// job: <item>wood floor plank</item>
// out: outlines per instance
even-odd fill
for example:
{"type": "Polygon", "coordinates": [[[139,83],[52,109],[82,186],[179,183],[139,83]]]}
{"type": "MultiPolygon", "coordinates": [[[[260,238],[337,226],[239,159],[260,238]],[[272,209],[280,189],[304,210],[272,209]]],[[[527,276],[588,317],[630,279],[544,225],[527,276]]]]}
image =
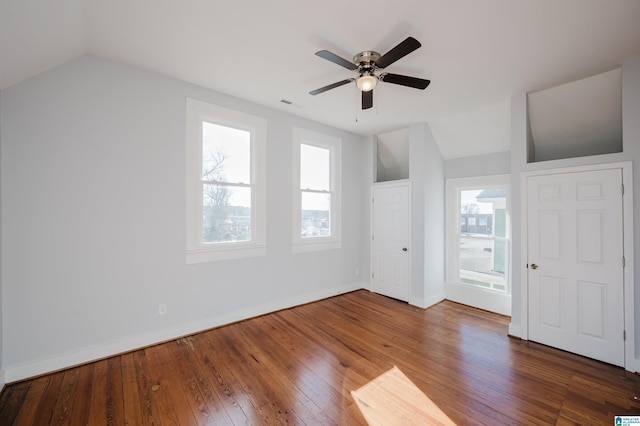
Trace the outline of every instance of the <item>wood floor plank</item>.
{"type": "Polygon", "coordinates": [[[76,389],[73,402],[71,408],[70,423],[82,424],[84,425],[88,423],[90,408],[91,398],[87,396],[92,395],[93,380],[96,363],[90,363],[77,367],[79,372],[76,384],[76,389]]]}
{"type": "Polygon", "coordinates": [[[229,416],[225,407],[213,388],[211,382],[195,356],[195,352],[202,349],[196,345],[195,339],[191,336],[177,340],[177,345],[169,347],[172,356],[180,373],[181,379],[187,393],[192,410],[199,415],[202,420],[198,420],[199,423],[208,423],[215,422],[222,425],[232,425],[234,423],[229,416]]]}
{"type": "Polygon", "coordinates": [[[138,387],[135,363],[133,353],[128,353],[121,356],[122,369],[124,414],[125,424],[134,425],[139,425],[143,424],[139,392],[138,387]]]}
{"type": "Polygon", "coordinates": [[[290,356],[272,337],[263,321],[258,321],[247,322],[243,328],[246,340],[250,343],[251,355],[264,367],[266,377],[274,377],[277,381],[274,386],[278,401],[283,401],[283,409],[296,413],[297,417],[303,419],[305,423],[316,424],[330,424],[331,422],[326,412],[319,408],[307,393],[307,389],[299,383],[296,376],[287,368],[289,365],[288,360],[290,356]],[[289,374],[280,374],[285,370],[289,374]]]}
{"type": "Polygon", "coordinates": [[[193,363],[197,366],[200,373],[201,387],[205,392],[211,402],[215,407],[219,404],[223,407],[232,424],[245,424],[249,423],[248,418],[243,409],[240,402],[242,392],[237,390],[233,383],[228,380],[233,378],[225,372],[224,363],[217,355],[206,336],[210,332],[206,332],[198,335],[190,336],[193,346],[199,348],[188,355],[193,357],[193,363]],[[218,365],[222,368],[220,371],[218,365]]]}
{"type": "Polygon", "coordinates": [[[7,425],[16,423],[14,422],[20,410],[24,403],[26,397],[30,390],[31,382],[22,382],[6,386],[4,393],[6,392],[6,396],[4,396],[4,403],[0,408],[0,424],[7,425]]]}
{"type": "Polygon", "coordinates": [[[197,424],[208,424],[218,419],[220,424],[229,424],[230,422],[226,417],[226,413],[219,405],[213,404],[208,401],[203,393],[201,388],[197,370],[192,366],[187,358],[187,354],[183,350],[185,346],[189,348],[191,342],[188,338],[176,340],[176,345],[167,345],[176,377],[175,380],[181,385],[182,393],[187,404],[190,408],[197,424]]]}
{"type": "MultiPolygon", "coordinates": [[[[22,384],[26,383],[30,383],[29,391],[25,397],[21,408],[12,424],[17,425],[31,425],[35,424],[38,413],[38,407],[44,397],[44,393],[51,379],[51,375],[47,375],[32,379],[28,382],[22,382],[22,384]]],[[[4,406],[5,395],[3,390],[2,397],[2,405],[4,406]]]]}
{"type": "MultiPolygon", "coordinates": [[[[31,380],[7,385],[0,396],[0,424],[96,424],[177,425],[206,424],[312,424],[363,425],[367,423],[351,394],[396,367],[434,406],[456,424],[519,425],[612,424],[614,415],[640,414],[640,377],[623,369],[542,345],[507,337],[509,318],[450,302],[443,302],[426,310],[362,290],[262,316],[31,380]]],[[[402,396],[391,395],[378,400],[404,404],[402,396]]],[[[406,412],[396,405],[391,411],[406,412]]]]}
{"type": "Polygon", "coordinates": [[[162,425],[160,418],[159,408],[154,399],[153,393],[158,389],[159,384],[153,381],[153,377],[150,370],[147,355],[147,349],[134,351],[133,355],[136,374],[136,380],[138,387],[139,402],[143,425],[162,425]]]}
{"type": "Polygon", "coordinates": [[[64,372],[64,375],[59,396],[58,397],[52,418],[52,424],[69,424],[70,422],[71,410],[75,395],[80,374],[80,368],[73,368],[64,372]]]}
{"type": "Polygon", "coordinates": [[[89,415],[88,424],[97,424],[100,422],[106,423],[107,419],[107,376],[108,360],[104,359],[94,363],[93,375],[91,392],[90,396],[89,415]]]}
{"type": "Polygon", "coordinates": [[[288,311],[262,318],[270,325],[269,335],[273,337],[274,341],[280,342],[289,354],[291,367],[287,368],[288,374],[293,375],[298,378],[297,382],[303,389],[307,389],[307,394],[312,396],[316,404],[323,408],[335,422],[335,424],[361,424],[363,418],[354,406],[354,402],[349,395],[349,386],[346,386],[344,380],[335,380],[346,368],[346,364],[325,347],[313,339],[310,339],[307,333],[288,320],[288,311]]]}
{"type": "Polygon", "coordinates": [[[106,424],[115,426],[125,424],[124,400],[123,385],[123,370],[121,360],[121,356],[115,356],[117,357],[112,357],[107,360],[106,415],[106,424]]]}
{"type": "Polygon", "coordinates": [[[166,344],[153,346],[144,350],[148,360],[149,370],[151,375],[152,387],[152,398],[158,409],[159,419],[159,423],[165,425],[189,425],[196,424],[195,418],[182,393],[182,387],[175,377],[173,369],[167,349],[167,345],[176,345],[175,340],[166,344]]]}
{"type": "MultiPolygon", "coordinates": [[[[271,397],[274,393],[274,383],[268,376],[263,366],[252,352],[252,348],[241,335],[242,324],[234,324],[225,328],[219,333],[208,333],[209,337],[213,346],[219,349],[218,354],[227,361],[228,365],[233,365],[232,369],[226,368],[236,386],[242,389],[247,398],[248,404],[243,404],[243,411],[249,416],[254,418],[257,424],[292,423],[297,416],[282,406],[283,402],[271,397]]],[[[298,420],[297,424],[304,423],[298,420]]]]}

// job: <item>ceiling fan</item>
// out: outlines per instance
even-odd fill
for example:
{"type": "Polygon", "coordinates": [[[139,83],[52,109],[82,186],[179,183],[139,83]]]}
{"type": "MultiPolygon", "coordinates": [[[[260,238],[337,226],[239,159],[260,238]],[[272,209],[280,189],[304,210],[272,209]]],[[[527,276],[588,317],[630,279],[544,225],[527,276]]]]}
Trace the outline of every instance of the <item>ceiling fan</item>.
{"type": "Polygon", "coordinates": [[[352,71],[356,71],[358,76],[340,81],[309,92],[313,96],[350,83],[355,81],[358,88],[362,93],[362,110],[373,107],[373,90],[379,81],[406,86],[423,90],[430,84],[430,80],[384,72],[376,75],[376,71],[387,67],[408,54],[422,46],[414,37],[408,37],[382,56],[376,51],[362,51],[355,55],[351,62],[325,49],[314,53],[318,56],[352,71]]]}

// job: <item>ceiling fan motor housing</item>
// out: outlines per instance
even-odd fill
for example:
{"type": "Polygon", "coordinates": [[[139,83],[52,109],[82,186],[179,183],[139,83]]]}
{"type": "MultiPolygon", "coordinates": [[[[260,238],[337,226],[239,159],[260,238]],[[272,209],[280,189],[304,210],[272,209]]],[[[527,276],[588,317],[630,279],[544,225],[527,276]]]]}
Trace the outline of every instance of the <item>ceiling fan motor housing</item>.
{"type": "Polygon", "coordinates": [[[382,56],[378,52],[372,51],[362,51],[355,55],[353,59],[354,64],[358,66],[358,71],[361,76],[366,74],[368,75],[372,75],[376,68],[375,62],[382,56]]]}

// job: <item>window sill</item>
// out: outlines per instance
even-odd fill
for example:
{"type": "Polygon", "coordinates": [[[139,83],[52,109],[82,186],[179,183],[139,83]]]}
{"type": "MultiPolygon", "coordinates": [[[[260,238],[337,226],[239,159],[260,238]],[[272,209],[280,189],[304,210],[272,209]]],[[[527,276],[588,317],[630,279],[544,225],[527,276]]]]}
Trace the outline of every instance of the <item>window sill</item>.
{"type": "Polygon", "coordinates": [[[266,254],[266,246],[263,244],[253,244],[249,245],[235,245],[211,248],[204,248],[187,250],[186,257],[186,264],[193,264],[211,262],[234,259],[265,256],[266,254]]]}

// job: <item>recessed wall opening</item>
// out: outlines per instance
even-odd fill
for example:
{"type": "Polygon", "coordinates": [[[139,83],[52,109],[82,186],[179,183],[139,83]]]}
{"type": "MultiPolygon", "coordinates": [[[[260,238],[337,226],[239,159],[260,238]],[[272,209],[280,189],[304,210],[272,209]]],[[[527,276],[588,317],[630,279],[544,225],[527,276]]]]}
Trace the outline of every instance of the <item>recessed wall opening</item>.
{"type": "Polygon", "coordinates": [[[409,128],[381,134],[376,136],[376,182],[381,182],[405,179],[409,179],[409,157],[410,153],[409,144],[409,128]]]}
{"type": "Polygon", "coordinates": [[[619,68],[608,72],[548,89],[528,94],[528,117],[530,129],[527,156],[527,163],[543,161],[623,152],[622,131],[622,110],[621,69],[619,68]]]}

